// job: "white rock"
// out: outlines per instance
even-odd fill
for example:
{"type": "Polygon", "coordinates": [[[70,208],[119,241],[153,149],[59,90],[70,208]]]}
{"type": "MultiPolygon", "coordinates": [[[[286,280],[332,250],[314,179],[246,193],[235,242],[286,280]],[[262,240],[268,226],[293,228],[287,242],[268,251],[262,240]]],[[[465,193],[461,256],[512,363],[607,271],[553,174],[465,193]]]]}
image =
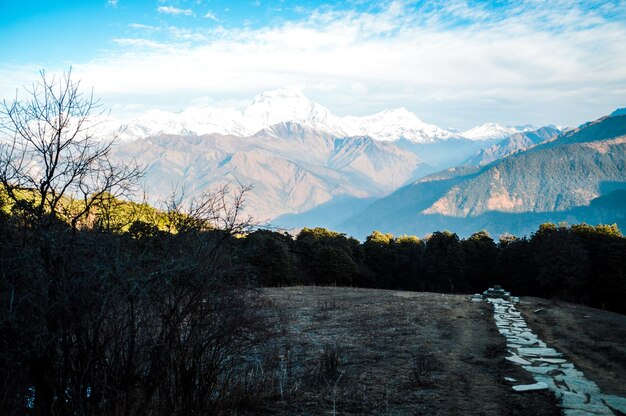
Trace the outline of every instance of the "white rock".
{"type": "Polygon", "coordinates": [[[548,385],[544,382],[537,382],[537,383],[525,385],[519,385],[513,386],[514,390],[519,392],[524,391],[528,391],[539,390],[548,389],[548,385]]]}
{"type": "MultiPolygon", "coordinates": [[[[553,364],[559,364],[566,363],[566,360],[561,358],[536,358],[531,360],[531,361],[536,362],[543,362],[553,364]]],[[[563,368],[563,365],[560,366],[563,368]]]]}
{"type": "Polygon", "coordinates": [[[520,355],[525,356],[551,357],[559,357],[563,355],[552,348],[530,347],[527,348],[520,348],[518,352],[520,355]]]}
{"type": "Polygon", "coordinates": [[[506,361],[507,360],[514,363],[524,365],[528,365],[532,364],[528,361],[515,354],[510,355],[512,356],[506,357],[506,361]]]}
{"type": "Polygon", "coordinates": [[[535,374],[538,374],[547,375],[554,372],[560,371],[560,369],[556,367],[548,366],[538,366],[526,365],[522,367],[525,369],[525,370],[535,374]]]}

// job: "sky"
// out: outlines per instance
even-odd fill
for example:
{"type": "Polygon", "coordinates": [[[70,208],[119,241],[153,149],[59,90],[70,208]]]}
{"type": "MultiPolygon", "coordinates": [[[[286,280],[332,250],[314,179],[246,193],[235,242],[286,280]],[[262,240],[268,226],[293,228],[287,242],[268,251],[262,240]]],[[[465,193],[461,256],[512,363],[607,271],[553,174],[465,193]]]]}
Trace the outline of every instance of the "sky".
{"type": "Polygon", "coordinates": [[[285,86],[300,87],[306,96],[340,115],[364,115],[404,106],[423,120],[443,127],[464,130],[489,121],[509,125],[527,124],[575,126],[626,106],[626,1],[553,1],[531,0],[507,1],[376,1],[356,0],[339,2],[272,0],[223,1],[219,0],[120,0],[46,1],[0,0],[0,98],[13,99],[17,91],[37,80],[42,69],[51,74],[68,70],[99,98],[115,117],[125,118],[150,109],[177,111],[192,106],[243,108],[259,93],[285,86]]]}

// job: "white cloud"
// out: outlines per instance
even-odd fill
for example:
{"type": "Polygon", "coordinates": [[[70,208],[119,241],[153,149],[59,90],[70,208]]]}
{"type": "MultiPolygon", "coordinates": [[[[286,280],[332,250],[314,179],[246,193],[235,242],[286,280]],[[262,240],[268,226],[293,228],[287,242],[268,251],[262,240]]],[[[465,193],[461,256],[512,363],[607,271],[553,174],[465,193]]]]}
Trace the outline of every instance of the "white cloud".
{"type": "Polygon", "coordinates": [[[214,29],[160,28],[158,38],[117,38],[114,42],[122,48],[85,64],[74,64],[74,72],[108,102],[120,104],[142,102],[148,107],[179,109],[202,97],[216,102],[250,100],[256,93],[290,84],[303,85],[305,93],[340,115],[351,114],[360,115],[404,105],[426,121],[463,130],[486,121],[513,124],[531,122],[535,124],[552,123],[571,125],[605,114],[618,106],[624,106],[626,94],[626,19],[606,19],[615,9],[585,10],[569,2],[555,1],[549,10],[532,0],[495,14],[487,8],[470,6],[464,1],[449,2],[432,10],[411,11],[412,5],[401,2],[390,3],[381,13],[362,13],[331,10],[313,12],[303,21],[282,23],[270,27],[229,29],[220,26],[214,29]]]}
{"type": "Polygon", "coordinates": [[[141,49],[163,49],[167,48],[167,45],[157,42],[150,40],[139,38],[116,38],[112,41],[120,46],[129,47],[133,47],[141,49]]]}
{"type": "Polygon", "coordinates": [[[218,20],[217,16],[212,12],[208,11],[204,16],[204,17],[217,22],[218,20]]]}
{"type": "Polygon", "coordinates": [[[171,6],[159,6],[156,10],[160,13],[175,15],[180,15],[191,16],[195,15],[191,9],[183,9],[171,6]]]}
{"type": "Polygon", "coordinates": [[[118,3],[118,0],[108,0],[107,3],[109,6],[116,7],[118,3]]]}
{"type": "Polygon", "coordinates": [[[152,31],[156,29],[154,26],[144,24],[136,23],[133,23],[129,24],[129,26],[130,28],[142,30],[152,31]]]}

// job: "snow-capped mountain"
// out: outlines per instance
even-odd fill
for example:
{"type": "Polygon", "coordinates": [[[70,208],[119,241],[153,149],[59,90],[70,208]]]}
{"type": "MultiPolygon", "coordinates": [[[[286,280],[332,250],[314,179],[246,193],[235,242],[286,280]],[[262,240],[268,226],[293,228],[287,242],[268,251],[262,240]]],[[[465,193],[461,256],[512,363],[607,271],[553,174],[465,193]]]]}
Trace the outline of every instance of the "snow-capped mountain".
{"type": "Polygon", "coordinates": [[[473,140],[484,140],[503,139],[517,133],[536,130],[534,126],[530,125],[516,126],[506,126],[506,127],[496,123],[486,123],[475,127],[460,134],[464,137],[473,140]]]}
{"type": "Polygon", "coordinates": [[[331,134],[336,137],[367,136],[380,141],[394,141],[402,138],[417,143],[426,143],[460,137],[458,133],[423,122],[413,113],[404,108],[383,111],[369,116],[348,116],[340,117],[333,114],[325,107],[308,99],[298,88],[286,87],[257,95],[249,106],[243,110],[202,107],[192,107],[180,112],[171,112],[159,110],[152,110],[130,120],[124,121],[111,119],[101,125],[102,135],[123,129],[119,137],[125,141],[163,134],[198,135],[217,133],[242,137],[251,136],[262,130],[279,123],[292,122],[331,134]]]}

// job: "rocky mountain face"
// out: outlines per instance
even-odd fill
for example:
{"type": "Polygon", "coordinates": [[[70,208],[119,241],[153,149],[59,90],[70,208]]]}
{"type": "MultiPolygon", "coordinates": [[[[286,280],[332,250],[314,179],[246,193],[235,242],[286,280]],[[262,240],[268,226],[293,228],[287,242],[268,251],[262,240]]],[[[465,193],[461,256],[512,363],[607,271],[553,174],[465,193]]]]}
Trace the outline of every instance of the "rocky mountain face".
{"type": "Polygon", "coordinates": [[[470,233],[484,228],[493,233],[514,232],[536,229],[535,222],[540,220],[569,221],[573,220],[593,222],[592,208],[606,217],[606,210],[598,208],[603,205],[607,195],[626,187],[626,116],[616,116],[603,118],[567,131],[527,150],[515,153],[482,167],[456,168],[425,177],[372,204],[362,212],[346,220],[342,225],[342,230],[361,237],[368,234],[375,228],[389,232],[422,234],[441,229],[449,229],[463,233],[470,233]]]}
{"type": "Polygon", "coordinates": [[[151,202],[165,201],[176,188],[192,196],[227,183],[252,185],[253,189],[247,197],[247,212],[259,220],[268,220],[284,214],[303,212],[340,197],[362,198],[381,197],[391,192],[415,177],[415,173],[421,163],[417,156],[390,143],[373,140],[369,137],[353,137],[341,138],[295,123],[280,123],[247,137],[212,134],[199,136],[161,135],[123,143],[116,148],[115,157],[125,161],[133,159],[146,167],[145,190],[151,202]]]}

